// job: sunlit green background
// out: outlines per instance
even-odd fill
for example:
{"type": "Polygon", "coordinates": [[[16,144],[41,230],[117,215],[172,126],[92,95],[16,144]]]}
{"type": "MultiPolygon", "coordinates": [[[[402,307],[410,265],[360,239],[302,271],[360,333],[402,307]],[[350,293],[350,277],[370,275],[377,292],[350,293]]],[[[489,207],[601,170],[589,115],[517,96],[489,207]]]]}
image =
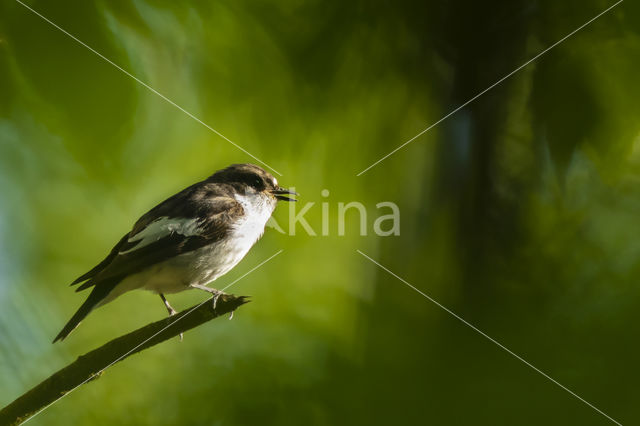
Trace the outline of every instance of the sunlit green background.
{"type": "MultiPolygon", "coordinates": [[[[363,424],[494,425],[604,425],[613,423],[355,252],[360,249],[624,425],[640,424],[640,226],[640,4],[628,0],[360,177],[356,174],[614,3],[610,0],[373,1],[33,1],[26,3],[283,174],[278,181],[301,192],[298,208],[315,201],[305,218],[320,234],[322,201],[329,204],[330,236],[309,236],[300,226],[294,237],[270,229],[236,269],[218,281],[221,288],[279,250],[284,252],[228,290],[253,297],[230,321],[219,319],[112,367],[100,379],[77,390],[32,419],[32,425],[94,424],[309,425],[363,424]],[[395,201],[401,209],[401,236],[379,237],[370,234],[380,201],[395,201]],[[345,237],[337,235],[337,203],[360,200],[368,209],[368,237],[359,236],[357,216],[350,214],[345,237]]],[[[146,210],[169,195],[227,165],[254,160],[13,0],[0,0],[0,406],[7,403],[86,351],[167,314],[157,295],[132,292],[91,314],[65,342],[50,342],[87,295],[74,293],[68,283],[94,265],[146,210]]],[[[199,291],[169,298],[180,310],[204,299],[199,291]]],[[[292,212],[281,204],[274,217],[285,230],[292,212]]]]}

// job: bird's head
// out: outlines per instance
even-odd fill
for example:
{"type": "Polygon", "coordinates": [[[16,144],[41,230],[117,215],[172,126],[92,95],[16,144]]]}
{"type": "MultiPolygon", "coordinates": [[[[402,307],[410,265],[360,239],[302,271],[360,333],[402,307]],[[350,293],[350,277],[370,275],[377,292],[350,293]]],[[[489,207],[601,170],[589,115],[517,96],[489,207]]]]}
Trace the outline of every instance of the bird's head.
{"type": "Polygon", "coordinates": [[[282,201],[298,201],[285,195],[299,195],[294,192],[279,186],[276,178],[260,167],[249,163],[244,164],[234,164],[224,169],[218,171],[207,179],[211,182],[228,184],[238,191],[244,194],[256,194],[261,193],[282,201]]]}

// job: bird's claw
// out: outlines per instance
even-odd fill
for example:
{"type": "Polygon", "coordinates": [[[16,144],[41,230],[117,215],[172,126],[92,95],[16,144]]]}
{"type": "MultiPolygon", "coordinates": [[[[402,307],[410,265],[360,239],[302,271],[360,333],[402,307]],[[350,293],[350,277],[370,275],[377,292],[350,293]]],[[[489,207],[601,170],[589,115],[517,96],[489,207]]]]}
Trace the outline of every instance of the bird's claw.
{"type": "Polygon", "coordinates": [[[216,291],[216,292],[213,297],[213,308],[214,312],[216,310],[218,298],[223,294],[221,291],[216,291]]]}
{"type": "MultiPolygon", "coordinates": [[[[171,308],[169,309],[168,307],[169,313],[169,317],[171,317],[177,314],[178,313],[175,309],[171,308]]],[[[183,340],[183,335],[182,331],[179,335],[179,341],[182,342],[183,340]]]]}

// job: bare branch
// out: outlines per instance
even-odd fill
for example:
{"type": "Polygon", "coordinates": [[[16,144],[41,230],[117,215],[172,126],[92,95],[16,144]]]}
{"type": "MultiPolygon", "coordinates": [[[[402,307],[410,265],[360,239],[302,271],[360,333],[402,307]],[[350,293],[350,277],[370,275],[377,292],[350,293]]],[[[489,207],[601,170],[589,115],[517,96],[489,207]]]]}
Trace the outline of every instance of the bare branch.
{"type": "Polygon", "coordinates": [[[232,312],[240,306],[248,302],[248,297],[223,294],[217,300],[215,310],[212,303],[207,303],[196,305],[168,318],[149,324],[132,332],[112,340],[104,345],[81,356],[75,361],[57,372],[5,407],[0,412],[0,425],[18,425],[67,393],[84,384],[99,377],[107,367],[132,355],[176,336],[222,315],[232,312]]]}

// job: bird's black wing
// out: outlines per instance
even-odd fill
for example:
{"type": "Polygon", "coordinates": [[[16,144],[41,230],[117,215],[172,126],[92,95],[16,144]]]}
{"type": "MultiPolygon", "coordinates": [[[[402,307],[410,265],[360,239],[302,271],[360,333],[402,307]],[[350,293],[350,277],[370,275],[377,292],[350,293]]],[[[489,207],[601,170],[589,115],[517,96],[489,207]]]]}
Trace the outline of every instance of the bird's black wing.
{"type": "Polygon", "coordinates": [[[205,185],[202,183],[197,183],[185,189],[160,203],[140,218],[136,223],[131,231],[124,235],[103,260],[89,271],[74,280],[70,285],[75,285],[91,278],[95,276],[107,268],[121,251],[126,251],[129,244],[127,244],[128,239],[141,231],[153,221],[175,209],[174,215],[178,214],[189,214],[188,203],[181,203],[181,201],[197,197],[200,188],[205,185]]]}
{"type": "Polygon", "coordinates": [[[64,339],[124,278],[170,258],[205,246],[225,237],[231,230],[231,224],[234,218],[244,213],[242,206],[228,194],[221,193],[219,188],[214,187],[209,191],[202,192],[203,187],[188,193],[181,197],[172,197],[159,205],[141,218],[130,233],[125,236],[105,260],[86,275],[94,274],[75,291],[93,287],[89,296],[56,337],[53,342],[64,339]],[[186,227],[171,226],[171,224],[184,224],[185,219],[190,224],[186,227]],[[180,203],[172,208],[165,203],[180,203]],[[163,227],[157,224],[167,224],[162,233],[163,227]],[[154,231],[145,235],[145,231],[154,231]]]}
{"type": "Polygon", "coordinates": [[[125,235],[104,260],[90,271],[75,280],[74,284],[87,280],[76,292],[106,282],[119,281],[124,278],[170,258],[199,248],[225,237],[230,230],[229,226],[235,216],[243,214],[242,206],[231,196],[231,189],[220,185],[200,183],[187,188],[159,204],[139,219],[129,233],[125,235]]]}

